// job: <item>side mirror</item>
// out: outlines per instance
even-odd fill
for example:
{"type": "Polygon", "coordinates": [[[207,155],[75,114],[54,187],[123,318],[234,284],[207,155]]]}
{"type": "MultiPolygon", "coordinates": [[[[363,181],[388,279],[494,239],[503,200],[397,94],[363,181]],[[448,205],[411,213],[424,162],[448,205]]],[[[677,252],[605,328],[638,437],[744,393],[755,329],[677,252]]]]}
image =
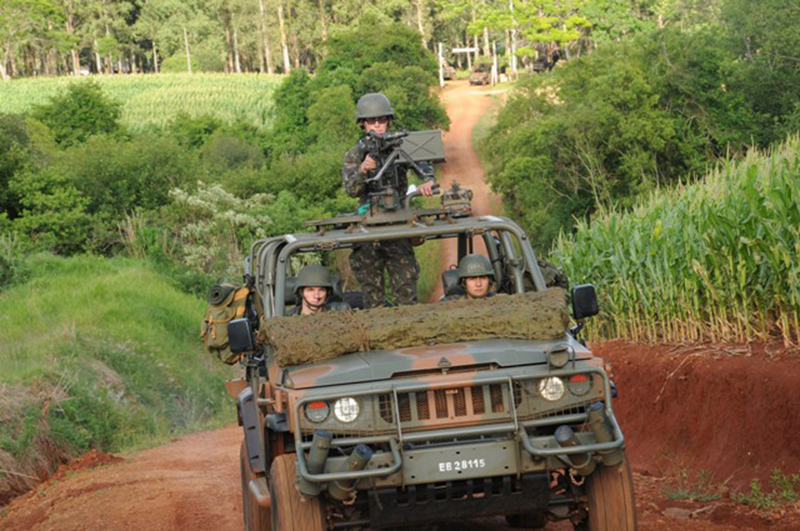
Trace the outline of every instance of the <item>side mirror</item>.
{"type": "Polygon", "coordinates": [[[583,285],[575,286],[572,290],[572,296],[573,316],[576,321],[599,314],[599,307],[594,286],[590,284],[583,285]]]}
{"type": "Polygon", "coordinates": [[[247,318],[241,318],[233,320],[228,323],[228,329],[229,347],[232,353],[237,354],[255,351],[256,349],[254,337],[250,322],[247,318]]]}

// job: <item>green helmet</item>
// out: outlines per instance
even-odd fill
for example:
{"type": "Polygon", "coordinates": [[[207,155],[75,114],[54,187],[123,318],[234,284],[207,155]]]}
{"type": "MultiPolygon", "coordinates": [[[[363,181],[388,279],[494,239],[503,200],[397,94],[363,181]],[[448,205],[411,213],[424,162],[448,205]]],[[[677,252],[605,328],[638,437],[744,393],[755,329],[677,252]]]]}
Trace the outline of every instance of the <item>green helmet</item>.
{"type": "Polygon", "coordinates": [[[486,256],[479,254],[471,254],[462,258],[458,266],[459,280],[469,277],[486,276],[494,278],[494,271],[490,261],[486,256]]]}
{"type": "Polygon", "coordinates": [[[369,93],[362,96],[358,101],[356,111],[356,123],[364,119],[386,116],[393,119],[394,117],[394,112],[388,98],[384,95],[380,93],[369,93]]]}
{"type": "Polygon", "coordinates": [[[324,266],[313,264],[304,267],[298,274],[294,292],[298,297],[300,294],[300,289],[307,287],[323,287],[333,289],[333,284],[330,273],[324,266]]]}

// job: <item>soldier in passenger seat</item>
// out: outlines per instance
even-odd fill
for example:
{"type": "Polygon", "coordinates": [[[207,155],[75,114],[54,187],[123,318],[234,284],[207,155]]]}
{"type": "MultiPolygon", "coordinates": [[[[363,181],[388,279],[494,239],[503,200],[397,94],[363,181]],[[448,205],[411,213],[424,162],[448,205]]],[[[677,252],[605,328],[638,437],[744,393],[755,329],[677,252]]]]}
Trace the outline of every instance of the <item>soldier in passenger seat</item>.
{"type": "Polygon", "coordinates": [[[285,314],[289,316],[304,315],[311,315],[330,310],[339,311],[352,309],[347,302],[331,301],[331,296],[334,290],[334,285],[329,271],[321,265],[308,265],[301,270],[297,277],[297,282],[295,288],[295,307],[285,314]]]}

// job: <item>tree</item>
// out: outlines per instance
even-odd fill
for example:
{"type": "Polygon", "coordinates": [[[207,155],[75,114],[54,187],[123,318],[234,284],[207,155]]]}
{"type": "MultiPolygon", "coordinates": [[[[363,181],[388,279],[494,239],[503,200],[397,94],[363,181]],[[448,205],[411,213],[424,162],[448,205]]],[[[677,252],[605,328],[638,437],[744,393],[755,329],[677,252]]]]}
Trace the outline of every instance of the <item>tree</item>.
{"type": "Polygon", "coordinates": [[[53,0],[3,0],[0,4],[0,75],[3,81],[10,78],[8,66],[14,64],[14,54],[17,48],[28,40],[42,34],[46,29],[48,20],[56,17],[59,12],[57,7],[53,0]]]}
{"type": "Polygon", "coordinates": [[[92,135],[104,133],[114,133],[120,129],[119,119],[121,114],[121,105],[117,102],[108,99],[102,91],[99,85],[91,81],[71,83],[64,92],[51,98],[47,104],[34,107],[33,116],[49,127],[53,133],[56,142],[63,146],[68,146],[78,142],[83,142],[92,135]]]}

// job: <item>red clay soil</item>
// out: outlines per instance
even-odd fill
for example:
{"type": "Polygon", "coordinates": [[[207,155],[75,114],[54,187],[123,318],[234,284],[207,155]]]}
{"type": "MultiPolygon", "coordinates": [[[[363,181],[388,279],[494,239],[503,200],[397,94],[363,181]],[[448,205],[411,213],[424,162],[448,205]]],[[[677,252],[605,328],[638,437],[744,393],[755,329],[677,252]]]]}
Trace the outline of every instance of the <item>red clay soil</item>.
{"type": "MultiPolygon", "coordinates": [[[[788,474],[800,472],[798,447],[800,395],[797,391],[800,357],[782,352],[772,357],[764,345],[724,346],[641,345],[622,342],[595,344],[595,351],[609,361],[620,393],[614,405],[622,424],[633,465],[640,531],[800,530],[800,504],[782,505],[764,512],[736,503],[730,496],[753,478],[765,479],[774,467],[788,474]],[[682,486],[691,490],[701,469],[711,477],[709,489],[721,499],[705,502],[673,501],[666,496],[682,486]]],[[[126,456],[121,463],[103,453],[88,457],[58,472],[56,476],[0,512],[0,529],[9,531],[148,530],[242,530],[238,452],[241,438],[240,427],[232,427],[193,435],[151,450],[126,456]]],[[[507,528],[501,518],[443,523],[439,531],[486,531],[507,528]]],[[[568,531],[572,527],[564,522],[546,526],[550,531],[568,531]]]]}

